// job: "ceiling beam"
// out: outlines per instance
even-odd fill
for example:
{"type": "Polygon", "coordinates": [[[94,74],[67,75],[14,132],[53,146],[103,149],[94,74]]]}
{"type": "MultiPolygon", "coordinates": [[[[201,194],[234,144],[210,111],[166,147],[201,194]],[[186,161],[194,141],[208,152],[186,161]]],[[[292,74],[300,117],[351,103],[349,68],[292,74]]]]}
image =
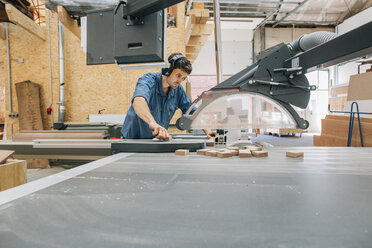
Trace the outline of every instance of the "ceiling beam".
{"type": "Polygon", "coordinates": [[[63,6],[58,6],[57,11],[58,9],[58,15],[59,19],[64,26],[70,31],[79,39],[81,39],[81,31],[77,23],[67,12],[63,6]]]}
{"type": "Polygon", "coordinates": [[[274,13],[272,21],[275,21],[282,5],[283,1],[284,0],[280,0],[277,6],[276,10],[277,10],[275,14],[274,13]]]}
{"type": "Polygon", "coordinates": [[[273,27],[275,27],[284,20],[288,17],[295,12],[306,3],[310,0],[305,0],[303,1],[296,7],[284,16],[278,21],[274,23],[273,27]]]}
{"type": "Polygon", "coordinates": [[[43,27],[37,24],[31,19],[18,10],[13,6],[10,4],[6,4],[6,10],[9,20],[13,23],[23,28],[29,32],[35,35],[41,39],[45,41],[47,39],[47,35],[45,27],[43,27]]]}

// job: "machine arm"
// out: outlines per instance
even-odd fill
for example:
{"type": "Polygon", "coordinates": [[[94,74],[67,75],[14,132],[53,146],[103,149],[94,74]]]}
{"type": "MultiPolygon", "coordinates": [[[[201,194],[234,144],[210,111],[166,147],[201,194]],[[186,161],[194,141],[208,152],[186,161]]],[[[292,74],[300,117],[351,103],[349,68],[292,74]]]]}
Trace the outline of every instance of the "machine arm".
{"type": "MultiPolygon", "coordinates": [[[[223,93],[234,89],[236,93],[248,93],[266,100],[272,100],[282,112],[288,115],[295,127],[304,129],[308,128],[309,123],[298,115],[292,106],[295,106],[303,109],[307,107],[310,97],[310,91],[315,90],[316,86],[311,86],[304,74],[312,67],[325,65],[328,66],[372,53],[372,37],[368,34],[372,33],[372,21],[358,28],[338,37],[335,34],[327,32],[318,32],[304,36],[295,41],[288,44],[282,43],[261,52],[257,57],[257,62],[241,71],[218,85],[214,87],[197,99],[199,111],[196,111],[192,114],[186,114],[177,121],[177,127],[182,130],[196,128],[193,124],[200,114],[208,114],[210,119],[214,116],[223,116],[233,111],[227,111],[218,113],[202,111],[227,94],[223,93]]],[[[249,117],[252,108],[244,113],[248,116],[243,117],[239,116],[241,123],[240,128],[260,128],[260,117],[255,118],[249,117]]],[[[212,128],[221,128],[221,123],[228,123],[226,128],[232,127],[231,122],[218,121],[216,117],[216,121],[209,123],[220,123],[215,127],[212,124],[207,127],[212,128]]],[[[271,128],[283,128],[280,126],[271,126],[271,128]]],[[[229,104],[229,100],[226,100],[226,108],[229,104]]],[[[191,107],[195,109],[195,104],[191,107]]],[[[240,126],[234,126],[236,129],[240,126]]]]}

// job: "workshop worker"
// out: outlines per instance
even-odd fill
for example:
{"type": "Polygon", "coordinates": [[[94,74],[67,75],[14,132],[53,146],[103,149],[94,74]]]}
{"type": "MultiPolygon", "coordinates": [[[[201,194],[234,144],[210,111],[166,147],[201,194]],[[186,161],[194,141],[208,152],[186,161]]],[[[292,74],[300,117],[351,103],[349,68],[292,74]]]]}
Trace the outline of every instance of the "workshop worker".
{"type": "MultiPolygon", "coordinates": [[[[122,132],[123,137],[127,139],[148,139],[152,138],[165,139],[169,138],[167,130],[170,122],[176,110],[180,108],[184,114],[191,105],[191,100],[186,94],[181,84],[192,71],[192,67],[190,61],[180,53],[174,53],[168,57],[169,64],[169,68],[163,68],[161,73],[148,73],[139,78],[132,100],[132,105],[127,114],[123,125],[122,132]]],[[[214,131],[204,130],[208,137],[216,135],[214,131]]]]}

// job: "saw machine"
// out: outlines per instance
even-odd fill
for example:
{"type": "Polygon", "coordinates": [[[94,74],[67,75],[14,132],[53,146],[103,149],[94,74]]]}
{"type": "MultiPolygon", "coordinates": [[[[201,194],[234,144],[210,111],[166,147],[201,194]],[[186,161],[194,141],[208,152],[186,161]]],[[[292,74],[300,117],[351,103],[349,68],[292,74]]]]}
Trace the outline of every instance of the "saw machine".
{"type": "Polygon", "coordinates": [[[212,129],[245,129],[268,128],[298,128],[305,129],[309,127],[309,122],[299,116],[294,107],[306,108],[310,98],[310,92],[316,89],[315,85],[310,85],[305,75],[309,71],[318,67],[326,67],[355,58],[372,54],[372,37],[365,34],[372,33],[372,21],[362,26],[337,37],[334,33],[321,31],[306,35],[288,44],[282,43],[259,53],[256,62],[218,85],[203,93],[192,105],[186,113],[177,122],[177,127],[182,130],[203,128],[212,129]]]}

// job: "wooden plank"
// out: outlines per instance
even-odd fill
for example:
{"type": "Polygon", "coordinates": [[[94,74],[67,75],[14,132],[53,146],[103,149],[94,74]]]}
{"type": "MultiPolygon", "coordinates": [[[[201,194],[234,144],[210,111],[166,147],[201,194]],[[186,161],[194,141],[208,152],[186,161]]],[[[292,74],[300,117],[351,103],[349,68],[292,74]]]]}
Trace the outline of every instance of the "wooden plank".
{"type": "MultiPolygon", "coordinates": [[[[348,121],[349,121],[350,116],[349,118],[349,116],[332,115],[326,115],[325,119],[341,120],[348,121]]],[[[372,123],[372,118],[360,118],[361,122],[363,122],[372,123]]],[[[356,122],[358,121],[357,117],[355,117],[354,120],[356,122]]],[[[355,122],[354,125],[356,124],[355,122]]]]}
{"type": "Polygon", "coordinates": [[[372,86],[371,82],[372,80],[372,72],[367,72],[361,74],[353,75],[350,77],[350,81],[348,91],[347,101],[366,100],[371,100],[372,98],[372,86]]]}
{"type": "Polygon", "coordinates": [[[186,58],[190,60],[195,60],[197,58],[198,54],[186,54],[186,58]]]}
{"type": "Polygon", "coordinates": [[[11,156],[15,153],[15,151],[9,150],[0,150],[0,164],[2,164],[11,156]]]}
{"type": "MultiPolygon", "coordinates": [[[[328,135],[323,135],[319,136],[315,135],[313,137],[313,142],[314,146],[323,146],[342,147],[346,147],[347,145],[347,137],[343,137],[328,135]]],[[[360,147],[361,145],[360,141],[358,136],[358,139],[352,139],[351,146],[354,147],[360,147]]],[[[372,147],[372,143],[371,140],[363,140],[364,142],[364,146],[367,147],[372,147]]]]}
{"type": "Polygon", "coordinates": [[[213,31],[214,25],[212,24],[193,24],[191,25],[190,25],[189,29],[186,30],[186,45],[191,37],[194,36],[200,36],[205,35],[209,36],[213,31]]]}
{"type": "Polygon", "coordinates": [[[208,36],[191,36],[187,44],[185,45],[190,46],[203,46],[207,40],[208,38],[208,36]]]}
{"type": "Polygon", "coordinates": [[[3,23],[0,23],[0,37],[3,41],[4,40],[6,39],[5,28],[3,23]]]}
{"type": "Polygon", "coordinates": [[[346,86],[332,87],[331,90],[331,96],[334,97],[338,96],[339,95],[346,95],[348,92],[348,85],[344,85],[346,86]]]}
{"type": "Polygon", "coordinates": [[[26,161],[22,160],[8,160],[7,163],[0,165],[0,191],[6,190],[22,184],[26,183],[26,161]]]}
{"type": "MultiPolygon", "coordinates": [[[[337,120],[327,119],[323,119],[321,120],[322,126],[321,135],[325,135],[338,137],[347,139],[348,135],[349,125],[349,121],[337,120]]],[[[372,123],[361,122],[362,130],[363,140],[366,142],[372,141],[372,123]]],[[[358,123],[354,122],[352,139],[355,140],[360,140],[359,127],[358,123]]]]}
{"type": "Polygon", "coordinates": [[[19,130],[43,130],[43,125],[40,106],[41,106],[40,101],[40,88],[39,84],[34,83],[30,81],[23,81],[25,82],[16,83],[15,85],[18,104],[19,114],[19,130]]]}
{"type": "Polygon", "coordinates": [[[206,24],[210,16],[209,11],[208,9],[203,9],[201,15],[202,13],[202,16],[199,21],[200,24],[206,24]]]}
{"type": "Polygon", "coordinates": [[[6,10],[9,20],[15,24],[23,28],[29,32],[35,35],[41,39],[45,41],[47,38],[47,33],[46,28],[37,24],[32,20],[26,16],[25,15],[10,4],[6,4],[6,10]]]}
{"type": "Polygon", "coordinates": [[[200,23],[200,21],[202,17],[202,10],[200,9],[194,9],[192,10],[191,11],[191,15],[194,14],[195,14],[195,23],[200,23]]]}
{"type": "Polygon", "coordinates": [[[186,46],[186,54],[199,54],[202,48],[202,46],[186,46]]]}
{"type": "Polygon", "coordinates": [[[204,3],[202,2],[193,2],[193,9],[204,9],[204,3]]]}
{"type": "Polygon", "coordinates": [[[345,106],[347,99],[346,95],[341,97],[332,97],[328,99],[328,104],[330,105],[330,109],[332,110],[343,111],[345,110],[345,106]]]}
{"type": "Polygon", "coordinates": [[[61,133],[68,133],[66,134],[75,133],[107,133],[107,131],[103,130],[21,130],[20,133],[29,133],[44,134],[61,133]]]}
{"type": "Polygon", "coordinates": [[[212,24],[194,24],[192,29],[191,30],[191,34],[189,35],[193,36],[208,35],[208,36],[212,33],[214,29],[214,25],[212,24]]]}
{"type": "Polygon", "coordinates": [[[103,130],[103,132],[101,133],[49,133],[15,133],[13,136],[13,141],[16,142],[30,142],[37,139],[103,139],[107,136],[106,135],[103,130]]]}
{"type": "Polygon", "coordinates": [[[79,39],[81,39],[81,32],[80,28],[77,23],[68,13],[63,6],[59,6],[57,7],[58,15],[59,19],[64,26],[70,31],[79,39]]]}

